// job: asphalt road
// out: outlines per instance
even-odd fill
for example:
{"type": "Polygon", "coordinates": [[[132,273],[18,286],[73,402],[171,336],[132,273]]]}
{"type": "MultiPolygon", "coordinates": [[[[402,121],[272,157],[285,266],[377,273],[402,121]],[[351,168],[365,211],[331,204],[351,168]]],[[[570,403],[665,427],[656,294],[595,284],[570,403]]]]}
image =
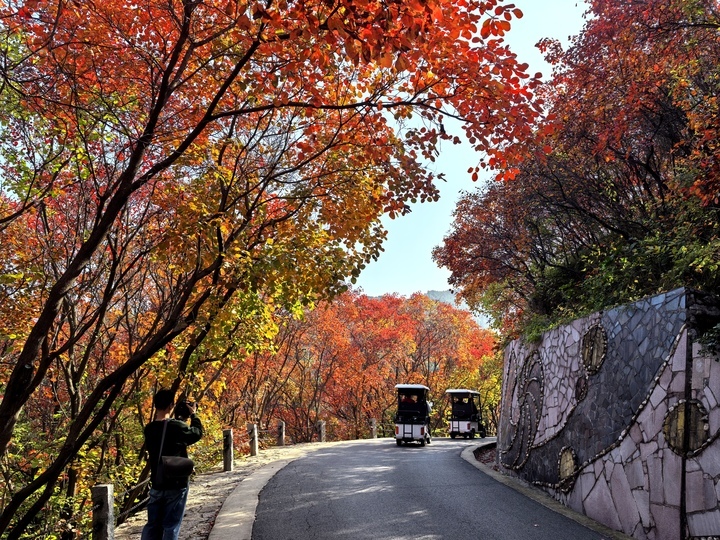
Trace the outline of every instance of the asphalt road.
{"type": "Polygon", "coordinates": [[[381,439],[320,450],[289,464],[275,474],[260,493],[252,535],[253,540],[384,539],[523,540],[599,540],[607,537],[549,509],[492,478],[460,457],[463,448],[476,445],[478,441],[434,439],[430,446],[408,445],[396,446],[393,439],[381,439]]]}

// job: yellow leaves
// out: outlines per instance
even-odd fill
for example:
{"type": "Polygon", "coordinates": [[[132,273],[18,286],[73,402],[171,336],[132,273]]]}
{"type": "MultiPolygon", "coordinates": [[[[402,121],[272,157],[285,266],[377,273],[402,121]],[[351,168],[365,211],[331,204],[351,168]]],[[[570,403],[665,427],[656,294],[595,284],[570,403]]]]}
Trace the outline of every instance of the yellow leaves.
{"type": "Polygon", "coordinates": [[[275,31],[275,35],[277,39],[284,40],[290,39],[290,34],[286,31],[282,29],[278,29],[276,30],[275,31]]]}

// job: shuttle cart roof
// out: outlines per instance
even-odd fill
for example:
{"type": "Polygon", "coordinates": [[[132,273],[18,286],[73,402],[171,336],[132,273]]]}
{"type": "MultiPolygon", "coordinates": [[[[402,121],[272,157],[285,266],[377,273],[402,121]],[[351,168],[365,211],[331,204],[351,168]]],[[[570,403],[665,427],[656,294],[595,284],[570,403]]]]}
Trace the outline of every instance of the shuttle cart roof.
{"type": "Polygon", "coordinates": [[[430,390],[427,386],[418,384],[397,384],[396,383],[395,388],[399,390],[423,390],[428,391],[430,390]]]}
{"type": "Polygon", "coordinates": [[[444,393],[449,394],[467,394],[478,395],[481,394],[477,391],[466,389],[449,389],[444,393]]]}

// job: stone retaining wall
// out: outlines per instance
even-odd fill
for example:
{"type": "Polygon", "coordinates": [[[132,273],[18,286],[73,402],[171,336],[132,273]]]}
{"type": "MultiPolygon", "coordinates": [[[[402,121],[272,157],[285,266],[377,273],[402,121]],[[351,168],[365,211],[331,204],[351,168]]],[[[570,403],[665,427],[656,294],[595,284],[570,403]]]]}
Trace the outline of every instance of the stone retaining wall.
{"type": "Polygon", "coordinates": [[[503,470],[541,487],[568,506],[608,526],[643,540],[674,540],[720,536],[720,358],[707,355],[696,341],[697,336],[720,320],[720,304],[716,298],[684,288],[598,313],[545,333],[538,344],[515,341],[506,348],[497,459],[503,470]]]}

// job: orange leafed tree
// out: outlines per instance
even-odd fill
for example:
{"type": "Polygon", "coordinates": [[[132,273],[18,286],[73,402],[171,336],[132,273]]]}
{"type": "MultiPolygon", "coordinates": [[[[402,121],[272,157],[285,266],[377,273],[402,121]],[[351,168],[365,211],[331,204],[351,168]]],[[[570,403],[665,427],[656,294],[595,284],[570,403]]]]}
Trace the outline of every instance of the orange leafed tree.
{"type": "Polygon", "coordinates": [[[498,388],[498,379],[483,383],[481,375],[483,363],[492,362],[495,337],[493,333],[479,327],[468,312],[418,294],[405,298],[393,295],[371,298],[357,292],[348,292],[308,314],[302,338],[293,346],[303,360],[297,363],[295,373],[290,376],[282,417],[289,426],[289,432],[307,441],[313,433],[304,431],[318,420],[328,421],[330,436],[340,439],[368,436],[372,418],[381,423],[391,423],[396,404],[395,384],[408,382],[428,385],[438,408],[436,428],[443,415],[445,389],[452,387],[487,387],[487,394],[492,394],[492,387],[498,388]]]}
{"type": "Polygon", "coordinates": [[[412,350],[411,321],[402,311],[403,299],[393,295],[386,295],[379,298],[372,298],[356,293],[345,293],[339,300],[336,313],[343,326],[347,339],[347,350],[334,373],[329,387],[325,414],[337,422],[336,433],[341,438],[359,438],[368,435],[371,418],[381,419],[394,403],[394,385],[397,381],[399,368],[412,350]]]}
{"type": "Polygon", "coordinates": [[[269,429],[279,420],[285,421],[288,436],[295,442],[310,442],[316,435],[316,425],[319,420],[327,421],[327,436],[334,439],[350,439],[368,437],[372,419],[381,424],[390,424],[397,405],[394,385],[407,382],[428,384],[437,407],[435,427],[440,427],[446,406],[444,393],[447,388],[464,387],[481,390],[489,419],[499,390],[499,381],[494,356],[495,334],[479,327],[468,312],[418,294],[408,298],[392,295],[373,298],[351,290],[307,313],[301,321],[288,321],[276,336],[274,350],[252,353],[225,378],[222,392],[216,392],[215,407],[227,425],[243,429],[246,422],[256,422],[269,429]]]}

